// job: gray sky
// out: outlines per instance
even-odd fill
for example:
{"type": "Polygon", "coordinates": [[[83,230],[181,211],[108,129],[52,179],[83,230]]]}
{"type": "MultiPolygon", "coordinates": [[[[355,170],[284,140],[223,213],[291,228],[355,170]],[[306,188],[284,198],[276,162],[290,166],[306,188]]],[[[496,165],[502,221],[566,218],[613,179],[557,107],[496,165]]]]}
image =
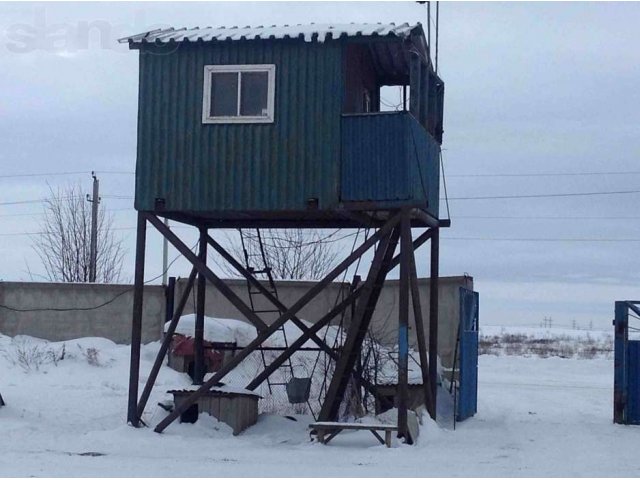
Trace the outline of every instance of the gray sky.
{"type": "MultiPolygon", "coordinates": [[[[640,5],[633,3],[441,3],[439,68],[446,85],[444,159],[450,198],[640,190],[640,174],[565,176],[461,176],[544,173],[640,172],[640,49],[640,5]]],[[[0,3],[0,165],[0,279],[25,280],[44,271],[32,250],[30,237],[21,233],[38,231],[40,203],[2,204],[42,198],[53,187],[80,180],[90,192],[90,171],[132,171],[135,167],[137,88],[137,53],[115,43],[118,37],[162,26],[251,25],[322,22],[426,22],[426,8],[415,3],[166,3],[28,4],[0,3]],[[85,171],[83,175],[38,177],[10,177],[6,175],[85,171]]],[[[544,317],[552,317],[555,325],[608,327],[613,314],[613,300],[639,298],[640,263],[639,194],[450,201],[452,227],[441,234],[441,271],[443,275],[472,274],[481,297],[481,323],[538,325],[544,317]],[[577,239],[582,241],[544,241],[540,240],[577,239]]],[[[110,196],[133,196],[133,174],[99,174],[104,205],[111,210],[129,251],[124,274],[132,278],[135,215],[130,209],[133,201],[110,196]]],[[[161,272],[160,237],[152,232],[146,277],[151,278],[161,272]]],[[[176,262],[170,273],[177,276],[189,274],[184,262],[176,262]]],[[[418,273],[427,274],[428,250],[422,250],[418,273]]],[[[183,238],[192,243],[196,236],[185,230],[183,238]]]]}

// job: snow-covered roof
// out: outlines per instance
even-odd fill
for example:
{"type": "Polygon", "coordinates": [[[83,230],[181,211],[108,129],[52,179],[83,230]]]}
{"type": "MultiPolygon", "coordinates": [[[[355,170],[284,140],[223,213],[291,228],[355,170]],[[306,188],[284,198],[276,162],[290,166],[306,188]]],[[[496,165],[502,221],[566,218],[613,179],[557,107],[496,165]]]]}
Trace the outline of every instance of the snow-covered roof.
{"type": "MultiPolygon", "coordinates": [[[[214,386],[210,388],[210,392],[215,392],[223,396],[248,396],[253,397],[262,398],[260,395],[253,391],[244,388],[231,385],[223,385],[218,386],[214,386]]],[[[188,395],[195,392],[195,390],[185,389],[177,390],[173,389],[175,390],[170,390],[166,393],[175,394],[175,393],[188,395]]]]}
{"type": "MultiPolygon", "coordinates": [[[[232,319],[205,317],[204,326],[204,340],[209,342],[230,343],[235,343],[240,347],[245,347],[257,336],[257,332],[254,326],[240,320],[232,319]]],[[[195,329],[195,314],[189,314],[181,317],[176,328],[175,333],[187,336],[193,336],[195,329]]],[[[165,323],[164,331],[166,332],[170,322],[165,323]]]]}
{"type": "Polygon", "coordinates": [[[158,29],[119,39],[120,43],[138,44],[156,42],[182,42],[238,40],[301,39],[307,42],[323,42],[327,39],[333,38],[362,36],[366,37],[387,36],[402,38],[407,38],[414,29],[421,27],[420,23],[411,24],[405,23],[398,25],[392,23],[358,24],[354,23],[342,24],[311,24],[288,25],[280,26],[273,25],[269,27],[259,26],[231,27],[177,28],[158,29]]]}

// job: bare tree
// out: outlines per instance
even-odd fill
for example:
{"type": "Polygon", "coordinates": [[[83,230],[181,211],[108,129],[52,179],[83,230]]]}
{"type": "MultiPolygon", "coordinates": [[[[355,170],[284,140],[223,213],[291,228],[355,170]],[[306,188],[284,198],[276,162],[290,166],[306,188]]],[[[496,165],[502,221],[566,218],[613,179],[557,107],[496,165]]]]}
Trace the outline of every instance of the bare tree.
{"type": "MultiPolygon", "coordinates": [[[[248,265],[256,269],[261,269],[265,266],[270,267],[275,279],[288,280],[306,279],[311,280],[318,280],[324,277],[335,264],[339,252],[336,246],[336,239],[337,231],[330,233],[317,230],[289,229],[261,229],[259,233],[263,242],[259,241],[257,231],[247,229],[242,232],[244,243],[244,249],[239,237],[233,238],[227,237],[231,252],[236,258],[245,262],[245,250],[249,260],[248,265]],[[263,266],[261,243],[267,264],[263,266]]],[[[236,275],[236,271],[232,271],[220,261],[220,266],[229,274],[236,275]]]]}
{"type": "MultiPolygon", "coordinates": [[[[91,207],[84,197],[81,186],[77,184],[55,190],[50,187],[50,195],[45,201],[40,233],[33,238],[33,247],[44,266],[47,278],[52,281],[65,282],[89,282],[91,223],[91,207]]],[[[104,283],[119,282],[125,252],[121,240],[116,238],[113,232],[113,219],[102,206],[98,209],[96,281],[104,283]]]]}

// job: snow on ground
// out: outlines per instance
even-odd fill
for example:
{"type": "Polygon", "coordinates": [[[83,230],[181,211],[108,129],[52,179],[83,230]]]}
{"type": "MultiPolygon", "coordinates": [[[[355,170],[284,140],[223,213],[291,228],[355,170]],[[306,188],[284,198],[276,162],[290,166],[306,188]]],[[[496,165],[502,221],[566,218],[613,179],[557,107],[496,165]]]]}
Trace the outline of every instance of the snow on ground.
{"type": "MultiPolygon", "coordinates": [[[[133,429],[125,424],[129,357],[129,348],[103,339],[82,339],[64,342],[64,356],[61,360],[62,343],[47,343],[24,337],[12,339],[0,335],[0,392],[8,405],[0,409],[0,476],[441,476],[638,476],[640,472],[636,457],[640,444],[640,428],[612,424],[612,389],[613,367],[611,358],[572,359],[484,355],[480,357],[478,414],[453,430],[441,430],[429,422],[422,426],[418,446],[395,445],[387,450],[367,432],[342,433],[326,446],[310,442],[307,425],[311,417],[296,416],[298,422],[274,415],[261,415],[259,423],[235,438],[228,427],[205,415],[195,425],[174,423],[161,435],[148,428],[133,429]],[[20,365],[20,355],[28,360],[20,365]]],[[[189,387],[189,378],[164,366],[144,417],[154,426],[164,415],[155,404],[166,397],[166,389],[189,387]]],[[[144,345],[140,381],[144,382],[160,343],[144,345]]]]}

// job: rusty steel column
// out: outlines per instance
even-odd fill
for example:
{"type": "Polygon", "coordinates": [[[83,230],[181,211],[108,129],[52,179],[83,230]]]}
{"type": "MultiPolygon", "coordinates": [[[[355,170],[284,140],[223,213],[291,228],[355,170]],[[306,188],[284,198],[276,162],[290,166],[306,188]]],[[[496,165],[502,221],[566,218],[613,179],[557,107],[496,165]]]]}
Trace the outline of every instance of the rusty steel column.
{"type": "Polygon", "coordinates": [[[138,391],[140,360],[143,304],[144,270],[146,243],[146,219],[143,213],[139,212],[137,219],[136,254],[135,261],[134,288],[131,341],[130,376],[129,383],[128,412],[127,419],[130,424],[135,427],[139,427],[140,419],[137,413],[138,391]]]}
{"type": "Polygon", "coordinates": [[[397,420],[398,424],[398,437],[404,438],[406,441],[410,441],[408,430],[408,352],[409,346],[408,337],[409,315],[409,257],[412,246],[410,219],[408,212],[404,212],[401,222],[401,228],[400,237],[401,241],[400,262],[399,295],[398,352],[398,381],[397,400],[398,416],[397,420]]]}
{"type": "MultiPolygon", "coordinates": [[[[204,320],[205,308],[206,286],[206,276],[200,271],[197,280],[196,318],[195,320],[194,343],[194,359],[193,385],[201,385],[204,380],[205,370],[206,372],[204,357],[204,320]]],[[[200,229],[199,252],[198,257],[205,267],[207,259],[207,238],[208,234],[206,228],[202,227],[200,229]]]]}
{"type": "Polygon", "coordinates": [[[439,315],[438,317],[439,293],[439,228],[434,228],[431,240],[430,271],[430,286],[429,331],[429,371],[430,383],[432,391],[433,409],[431,416],[434,420],[436,419],[437,401],[437,388],[438,328],[439,315]]]}

